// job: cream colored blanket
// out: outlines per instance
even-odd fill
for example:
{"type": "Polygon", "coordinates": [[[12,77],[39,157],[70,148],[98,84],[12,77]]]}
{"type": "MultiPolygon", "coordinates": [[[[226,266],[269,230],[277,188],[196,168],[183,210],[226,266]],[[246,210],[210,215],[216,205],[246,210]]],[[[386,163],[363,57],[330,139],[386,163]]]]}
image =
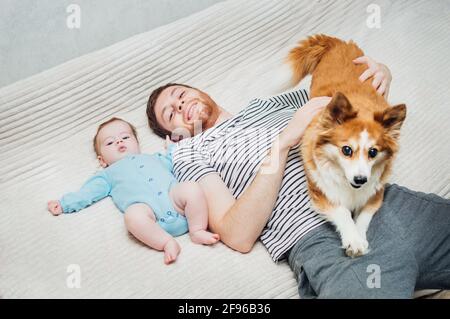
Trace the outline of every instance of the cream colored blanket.
{"type": "Polygon", "coordinates": [[[53,217],[46,209],[46,200],[59,198],[64,192],[74,191],[99,168],[92,150],[91,139],[99,122],[114,116],[123,117],[137,126],[142,147],[145,152],[161,151],[163,143],[149,132],[145,115],[146,101],[151,90],[170,81],[187,83],[205,90],[223,107],[236,114],[253,98],[278,93],[280,84],[274,75],[289,48],[308,35],[324,33],[357,42],[369,56],[388,65],[394,76],[389,100],[393,103],[405,102],[408,107],[408,116],[402,132],[401,148],[391,180],[413,189],[450,197],[450,103],[448,55],[450,51],[450,1],[391,1],[229,0],[174,23],[133,37],[109,47],[86,55],[0,90],[0,296],[4,298],[92,298],[298,298],[296,280],[286,261],[275,265],[260,242],[250,254],[241,255],[221,244],[210,247],[193,245],[186,235],[178,239],[183,249],[177,262],[170,266],[163,265],[163,255],[140,244],[127,234],[122,215],[108,198],[76,214],[53,217]],[[381,14],[379,21],[371,15],[379,9],[381,14]],[[367,7],[376,1],[378,8],[367,7]]]}

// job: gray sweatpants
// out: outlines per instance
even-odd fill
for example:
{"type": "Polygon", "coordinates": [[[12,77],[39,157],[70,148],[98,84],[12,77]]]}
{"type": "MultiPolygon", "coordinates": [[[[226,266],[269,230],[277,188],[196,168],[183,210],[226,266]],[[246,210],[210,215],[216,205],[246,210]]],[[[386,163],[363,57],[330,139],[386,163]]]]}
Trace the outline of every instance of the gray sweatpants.
{"type": "Polygon", "coordinates": [[[368,254],[355,258],[348,258],[341,247],[341,240],[333,225],[327,223],[316,228],[302,238],[288,253],[288,261],[297,278],[300,298],[412,298],[415,289],[450,289],[450,201],[433,194],[415,192],[394,184],[386,186],[384,203],[372,220],[367,235],[370,250],[368,254]]]}

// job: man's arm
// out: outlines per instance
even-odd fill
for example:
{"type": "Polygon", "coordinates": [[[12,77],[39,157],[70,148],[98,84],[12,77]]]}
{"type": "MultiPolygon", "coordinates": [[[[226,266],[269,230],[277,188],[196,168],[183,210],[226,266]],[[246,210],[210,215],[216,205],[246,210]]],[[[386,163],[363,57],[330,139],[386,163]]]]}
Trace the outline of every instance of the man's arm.
{"type": "Polygon", "coordinates": [[[234,249],[243,253],[249,252],[260,235],[271,214],[278,195],[285,169],[288,154],[291,147],[297,145],[311,119],[329,103],[330,97],[318,97],[311,100],[298,110],[288,125],[280,134],[272,146],[269,153],[263,161],[254,180],[237,201],[236,201],[218,174],[210,174],[202,178],[199,182],[207,198],[209,210],[209,225],[212,231],[218,233],[225,244],[234,249]]]}
{"type": "MultiPolygon", "coordinates": [[[[222,242],[234,249],[240,252],[245,253],[250,251],[261,233],[271,214],[280,188],[288,154],[289,148],[285,148],[276,153],[278,156],[278,164],[276,170],[270,174],[261,173],[264,164],[251,184],[237,201],[235,199],[218,174],[209,174],[199,182],[206,195],[208,202],[209,212],[209,225],[212,231],[219,234],[222,242]]],[[[266,161],[271,157],[268,155],[265,160],[266,161]]]]}

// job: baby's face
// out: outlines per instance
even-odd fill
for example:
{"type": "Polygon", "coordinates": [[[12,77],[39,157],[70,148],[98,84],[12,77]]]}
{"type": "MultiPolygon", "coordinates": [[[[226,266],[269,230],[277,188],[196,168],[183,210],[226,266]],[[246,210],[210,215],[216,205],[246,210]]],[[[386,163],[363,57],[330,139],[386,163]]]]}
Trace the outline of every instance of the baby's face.
{"type": "Polygon", "coordinates": [[[128,124],[121,121],[115,121],[108,124],[102,128],[97,136],[97,146],[100,154],[98,159],[102,167],[106,167],[130,154],[139,154],[140,150],[138,142],[136,138],[133,134],[132,130],[128,124]]]}

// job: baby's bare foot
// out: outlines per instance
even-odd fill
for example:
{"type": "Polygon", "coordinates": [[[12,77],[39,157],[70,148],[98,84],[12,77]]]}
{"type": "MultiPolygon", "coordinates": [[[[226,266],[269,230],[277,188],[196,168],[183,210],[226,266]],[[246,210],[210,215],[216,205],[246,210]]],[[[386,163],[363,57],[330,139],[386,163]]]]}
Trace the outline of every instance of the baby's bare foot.
{"type": "Polygon", "coordinates": [[[167,242],[164,248],[164,260],[165,264],[169,264],[175,261],[180,252],[181,248],[175,239],[171,239],[171,240],[167,242]]]}
{"type": "Polygon", "coordinates": [[[217,234],[212,233],[205,230],[198,230],[198,231],[191,233],[190,234],[191,239],[194,243],[201,244],[209,245],[214,244],[220,239],[219,235],[217,234]]]}

